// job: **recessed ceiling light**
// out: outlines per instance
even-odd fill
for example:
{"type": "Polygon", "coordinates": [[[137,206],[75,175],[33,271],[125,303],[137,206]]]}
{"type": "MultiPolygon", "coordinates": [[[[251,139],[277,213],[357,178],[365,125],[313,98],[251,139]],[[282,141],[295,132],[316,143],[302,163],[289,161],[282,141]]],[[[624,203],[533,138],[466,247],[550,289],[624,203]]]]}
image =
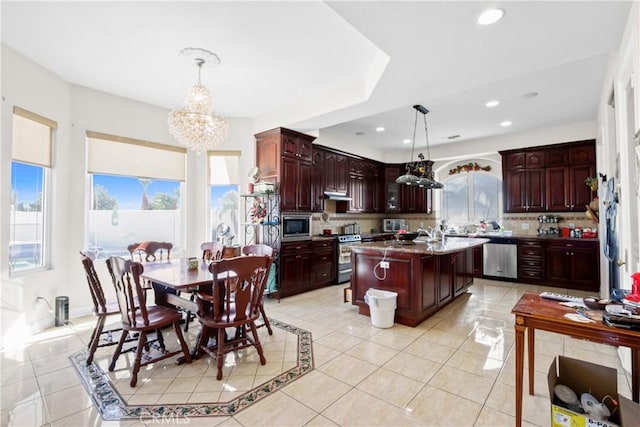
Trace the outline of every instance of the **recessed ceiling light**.
{"type": "Polygon", "coordinates": [[[510,121],[504,121],[500,123],[500,126],[505,127],[511,126],[512,124],[512,122],[510,121]]]}
{"type": "Polygon", "coordinates": [[[412,141],[409,139],[405,139],[401,142],[403,142],[403,144],[408,144],[412,141]]]}
{"type": "Polygon", "coordinates": [[[382,132],[386,129],[385,128],[380,126],[381,127],[376,127],[375,131],[376,130],[378,132],[382,132]]]}
{"type": "Polygon", "coordinates": [[[496,8],[490,9],[483,12],[478,16],[477,21],[477,25],[490,25],[495,23],[499,21],[504,15],[504,10],[496,8]]]}
{"type": "Polygon", "coordinates": [[[534,98],[538,96],[538,93],[536,92],[529,92],[522,95],[523,100],[524,99],[529,99],[534,98]]]}
{"type": "Polygon", "coordinates": [[[486,107],[491,108],[498,106],[500,102],[497,100],[491,100],[485,103],[485,105],[486,107]]]}

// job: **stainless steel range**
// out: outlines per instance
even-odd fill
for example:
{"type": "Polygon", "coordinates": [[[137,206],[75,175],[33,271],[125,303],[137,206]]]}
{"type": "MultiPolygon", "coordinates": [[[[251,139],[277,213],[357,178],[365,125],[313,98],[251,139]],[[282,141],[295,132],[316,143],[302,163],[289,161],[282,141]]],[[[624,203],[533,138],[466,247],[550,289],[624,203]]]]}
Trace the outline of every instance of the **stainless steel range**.
{"type": "Polygon", "coordinates": [[[346,234],[344,235],[338,235],[338,248],[337,253],[338,259],[337,263],[338,267],[338,283],[342,283],[350,280],[352,272],[351,259],[351,246],[362,244],[360,234],[346,234]]]}

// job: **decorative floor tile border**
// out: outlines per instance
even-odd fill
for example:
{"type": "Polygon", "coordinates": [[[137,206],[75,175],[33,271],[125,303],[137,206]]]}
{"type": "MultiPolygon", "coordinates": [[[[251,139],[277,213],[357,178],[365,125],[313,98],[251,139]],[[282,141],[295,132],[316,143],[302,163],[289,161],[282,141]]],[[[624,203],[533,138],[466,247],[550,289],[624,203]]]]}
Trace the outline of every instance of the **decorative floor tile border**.
{"type": "Polygon", "coordinates": [[[298,352],[297,365],[291,369],[280,374],[269,381],[228,402],[222,402],[187,404],[137,405],[128,405],[120,396],[107,375],[94,363],[86,366],[87,350],[83,349],[69,357],[78,374],[87,392],[91,397],[96,408],[100,413],[103,419],[109,421],[125,419],[151,419],[174,420],[206,416],[231,416],[304,375],[314,369],[313,361],[312,340],[310,332],[271,318],[270,324],[298,336],[298,352]]]}

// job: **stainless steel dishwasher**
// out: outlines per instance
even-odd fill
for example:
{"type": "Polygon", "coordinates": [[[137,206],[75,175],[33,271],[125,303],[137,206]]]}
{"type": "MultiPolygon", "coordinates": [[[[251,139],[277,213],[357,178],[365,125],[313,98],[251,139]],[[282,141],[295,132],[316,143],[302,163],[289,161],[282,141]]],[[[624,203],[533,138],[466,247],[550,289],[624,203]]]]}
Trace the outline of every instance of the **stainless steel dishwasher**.
{"type": "Polygon", "coordinates": [[[511,238],[500,238],[492,237],[489,242],[483,244],[483,277],[491,277],[517,280],[517,239],[511,238]]]}

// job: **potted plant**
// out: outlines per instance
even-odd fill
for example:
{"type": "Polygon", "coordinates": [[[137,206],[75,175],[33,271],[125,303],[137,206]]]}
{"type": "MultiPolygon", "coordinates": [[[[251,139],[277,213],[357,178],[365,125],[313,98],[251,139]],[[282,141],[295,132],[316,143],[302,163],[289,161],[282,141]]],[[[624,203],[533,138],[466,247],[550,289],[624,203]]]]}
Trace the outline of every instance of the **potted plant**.
{"type": "Polygon", "coordinates": [[[591,191],[597,191],[598,187],[598,178],[596,177],[587,177],[585,180],[585,184],[590,187],[591,191]]]}

